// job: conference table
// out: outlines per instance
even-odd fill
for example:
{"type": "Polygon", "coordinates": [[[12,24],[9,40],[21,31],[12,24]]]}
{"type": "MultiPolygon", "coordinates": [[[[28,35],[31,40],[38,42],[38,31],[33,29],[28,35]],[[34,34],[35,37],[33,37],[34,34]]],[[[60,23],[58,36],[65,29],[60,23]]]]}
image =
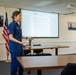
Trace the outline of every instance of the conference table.
{"type": "Polygon", "coordinates": [[[55,55],[58,55],[58,49],[61,48],[69,48],[69,46],[65,46],[57,45],[50,45],[48,46],[26,46],[24,50],[38,50],[42,49],[46,50],[50,49],[51,50],[55,49],[55,55]]]}
{"type": "Polygon", "coordinates": [[[42,71],[40,70],[47,69],[53,69],[64,68],[67,63],[76,63],[76,55],[60,55],[58,56],[36,56],[32,57],[34,56],[28,57],[30,56],[24,57],[17,57],[17,58],[19,62],[22,66],[24,70],[37,70],[37,75],[42,75],[42,71]]]}

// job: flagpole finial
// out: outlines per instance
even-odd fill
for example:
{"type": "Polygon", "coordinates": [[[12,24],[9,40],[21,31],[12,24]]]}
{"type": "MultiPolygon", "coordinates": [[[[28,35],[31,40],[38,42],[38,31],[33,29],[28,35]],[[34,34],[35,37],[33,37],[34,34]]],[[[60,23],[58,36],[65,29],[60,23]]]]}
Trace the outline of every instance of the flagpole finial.
{"type": "Polygon", "coordinates": [[[7,7],[5,7],[5,12],[7,12],[7,7]]]}

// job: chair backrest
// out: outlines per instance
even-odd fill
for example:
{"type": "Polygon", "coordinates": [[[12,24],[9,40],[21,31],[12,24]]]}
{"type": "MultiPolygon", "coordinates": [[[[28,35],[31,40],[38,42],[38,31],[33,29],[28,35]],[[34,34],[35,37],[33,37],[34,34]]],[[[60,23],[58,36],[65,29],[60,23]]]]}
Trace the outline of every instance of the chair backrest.
{"type": "Polygon", "coordinates": [[[68,63],[63,70],[62,69],[61,75],[76,75],[76,63],[68,63]]]}
{"type": "MultiPolygon", "coordinates": [[[[43,49],[38,50],[34,49],[33,52],[37,54],[42,53],[43,53],[43,49]]],[[[36,45],[32,45],[35,46],[41,46],[41,44],[34,44],[36,45]]]]}
{"type": "Polygon", "coordinates": [[[31,54],[31,50],[25,50],[23,49],[25,49],[25,46],[22,46],[23,50],[25,51],[24,52],[25,57],[26,55],[31,54]]]}
{"type": "Polygon", "coordinates": [[[32,52],[30,51],[32,50],[24,50],[24,52],[26,55],[32,52]]]}

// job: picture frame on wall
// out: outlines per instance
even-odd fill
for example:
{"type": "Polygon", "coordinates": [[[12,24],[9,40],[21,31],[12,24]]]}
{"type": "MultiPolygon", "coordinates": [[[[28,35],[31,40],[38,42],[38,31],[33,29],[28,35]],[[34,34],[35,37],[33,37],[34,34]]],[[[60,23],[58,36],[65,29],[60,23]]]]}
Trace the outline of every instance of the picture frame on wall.
{"type": "Polygon", "coordinates": [[[3,15],[0,15],[0,27],[3,27],[3,15]]]}
{"type": "Polygon", "coordinates": [[[76,30],[76,22],[68,22],[68,30],[76,30]]]}

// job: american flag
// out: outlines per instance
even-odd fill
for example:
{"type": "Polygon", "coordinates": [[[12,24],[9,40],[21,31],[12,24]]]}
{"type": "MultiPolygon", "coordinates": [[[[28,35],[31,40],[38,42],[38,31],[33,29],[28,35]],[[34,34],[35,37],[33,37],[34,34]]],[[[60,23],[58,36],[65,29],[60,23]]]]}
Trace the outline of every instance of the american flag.
{"type": "Polygon", "coordinates": [[[8,52],[9,52],[9,42],[8,29],[8,20],[7,11],[5,14],[6,19],[5,17],[5,23],[3,27],[3,34],[2,35],[5,40],[5,47],[8,52]]]}

